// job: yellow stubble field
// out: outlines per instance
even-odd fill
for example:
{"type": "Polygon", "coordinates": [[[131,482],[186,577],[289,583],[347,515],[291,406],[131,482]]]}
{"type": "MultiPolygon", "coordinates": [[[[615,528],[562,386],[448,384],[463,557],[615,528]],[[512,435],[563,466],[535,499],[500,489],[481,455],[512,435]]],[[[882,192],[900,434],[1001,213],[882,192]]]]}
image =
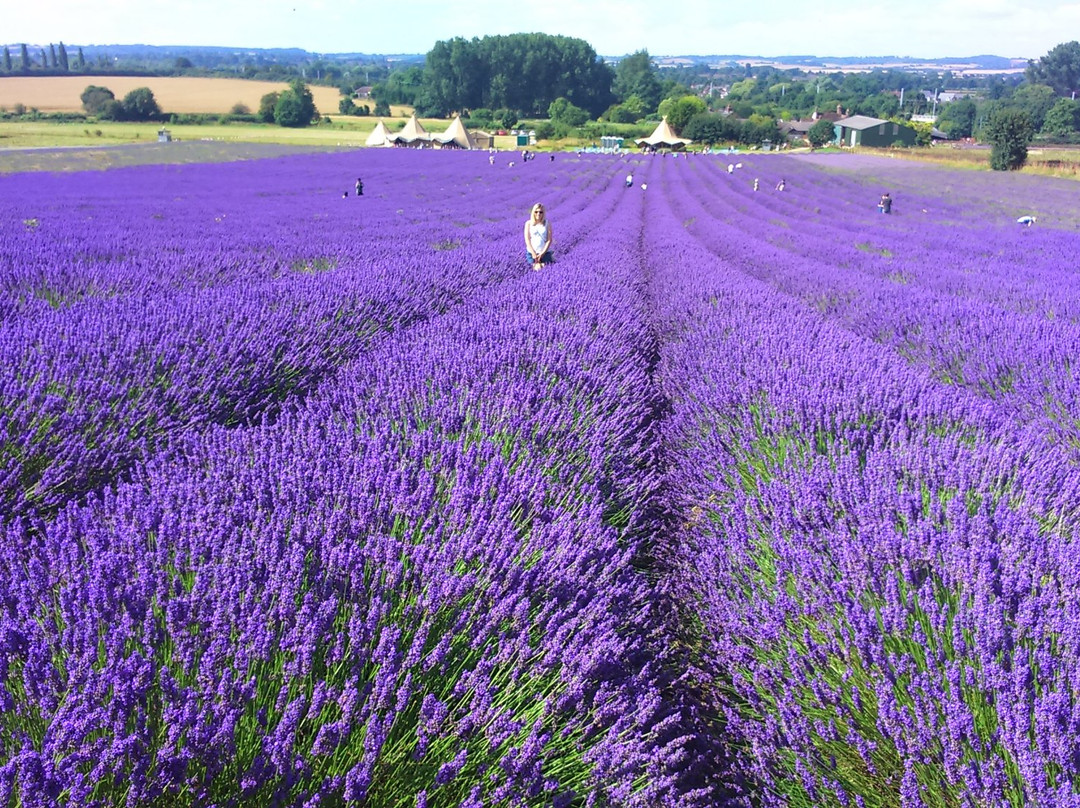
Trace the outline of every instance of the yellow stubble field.
{"type": "MultiPolygon", "coordinates": [[[[286,89],[287,83],[220,78],[176,77],[88,76],[26,77],[0,77],[0,107],[10,110],[18,104],[44,112],[82,112],[80,96],[88,85],[102,86],[111,90],[118,100],[136,88],[149,87],[162,111],[166,113],[199,113],[222,114],[230,112],[236,104],[243,104],[252,112],[257,112],[262,95],[286,89]]],[[[317,108],[322,115],[337,115],[341,96],[337,88],[309,85],[317,108]]]]}

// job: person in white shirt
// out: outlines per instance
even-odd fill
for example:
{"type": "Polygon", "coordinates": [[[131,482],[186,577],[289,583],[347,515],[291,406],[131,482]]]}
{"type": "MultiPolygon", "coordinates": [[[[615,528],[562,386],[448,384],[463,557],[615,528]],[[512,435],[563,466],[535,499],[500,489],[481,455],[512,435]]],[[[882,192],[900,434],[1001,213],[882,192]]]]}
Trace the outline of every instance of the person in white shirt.
{"type": "Polygon", "coordinates": [[[553,262],[551,249],[553,238],[553,229],[551,223],[547,220],[545,209],[541,203],[536,203],[531,210],[530,218],[526,222],[524,226],[524,239],[527,250],[527,255],[535,270],[541,269],[542,265],[553,262]]]}

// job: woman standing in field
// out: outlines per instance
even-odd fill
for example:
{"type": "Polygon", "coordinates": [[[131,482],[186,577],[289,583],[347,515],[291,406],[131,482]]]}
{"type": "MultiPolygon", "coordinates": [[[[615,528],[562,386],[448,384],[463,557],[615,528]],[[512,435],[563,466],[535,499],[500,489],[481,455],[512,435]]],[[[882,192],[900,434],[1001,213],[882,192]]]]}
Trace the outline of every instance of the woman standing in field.
{"type": "Polygon", "coordinates": [[[533,270],[539,270],[543,264],[552,262],[551,246],[553,239],[553,229],[550,223],[546,218],[545,210],[542,204],[536,203],[532,208],[530,217],[526,222],[524,228],[524,238],[527,250],[527,254],[533,265],[533,270]]]}

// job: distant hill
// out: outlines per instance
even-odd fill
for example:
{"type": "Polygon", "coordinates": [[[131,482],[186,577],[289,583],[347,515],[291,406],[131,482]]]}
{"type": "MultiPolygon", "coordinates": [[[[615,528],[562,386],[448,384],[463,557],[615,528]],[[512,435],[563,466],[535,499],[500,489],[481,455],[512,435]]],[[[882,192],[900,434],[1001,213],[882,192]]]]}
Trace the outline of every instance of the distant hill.
{"type": "MultiPolygon", "coordinates": [[[[141,44],[65,44],[70,53],[81,47],[88,61],[103,57],[138,60],[158,60],[186,58],[197,64],[202,61],[220,62],[225,57],[240,58],[257,58],[270,61],[295,62],[311,61],[315,59],[357,61],[421,62],[426,56],[422,53],[379,53],[349,52],[333,53],[313,52],[300,48],[263,48],[181,45],[164,46],[141,44]]],[[[1026,59],[986,54],[967,56],[947,56],[931,58],[889,55],[845,56],[822,56],[807,54],[767,56],[748,54],[651,54],[657,62],[708,63],[779,63],[809,67],[904,65],[936,65],[944,68],[959,64],[990,70],[1010,69],[1026,63],[1026,59]]],[[[27,43],[32,53],[48,47],[50,43],[27,43]]],[[[6,46],[16,54],[21,43],[10,43],[6,46]]],[[[622,55],[607,55],[606,59],[617,61],[622,55]]]]}
{"type": "MultiPolygon", "coordinates": [[[[195,64],[209,61],[215,63],[230,57],[239,59],[252,58],[289,63],[323,59],[352,61],[395,61],[424,60],[424,54],[371,54],[360,52],[338,53],[331,54],[310,52],[301,48],[268,48],[183,45],[111,44],[64,44],[70,54],[81,48],[88,62],[104,57],[112,59],[158,61],[181,58],[187,58],[195,64]]],[[[48,48],[50,43],[27,44],[32,55],[42,48],[48,48]]],[[[21,43],[9,43],[7,46],[14,56],[18,54],[21,43]]]]}
{"type": "Polygon", "coordinates": [[[662,67],[675,67],[706,63],[713,65],[735,66],[744,64],[795,67],[809,70],[840,69],[904,68],[937,69],[944,70],[961,68],[970,71],[999,71],[1023,69],[1027,64],[1027,59],[1003,57],[995,55],[980,55],[959,57],[922,58],[896,55],[844,57],[798,54],[767,57],[743,54],[711,55],[670,55],[658,56],[654,54],[653,59],[662,67]]]}

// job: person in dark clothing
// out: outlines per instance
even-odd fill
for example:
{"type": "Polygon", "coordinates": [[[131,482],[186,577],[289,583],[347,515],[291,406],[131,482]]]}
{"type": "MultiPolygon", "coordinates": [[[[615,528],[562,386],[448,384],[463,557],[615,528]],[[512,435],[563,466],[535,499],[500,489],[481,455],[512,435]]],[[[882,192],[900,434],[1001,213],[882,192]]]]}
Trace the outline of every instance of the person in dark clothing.
{"type": "Polygon", "coordinates": [[[892,200],[890,194],[887,192],[882,195],[878,205],[879,211],[883,214],[887,214],[891,213],[892,200]]]}
{"type": "Polygon", "coordinates": [[[357,178],[355,185],[356,195],[361,197],[363,194],[363,184],[361,179],[357,178]]]}

